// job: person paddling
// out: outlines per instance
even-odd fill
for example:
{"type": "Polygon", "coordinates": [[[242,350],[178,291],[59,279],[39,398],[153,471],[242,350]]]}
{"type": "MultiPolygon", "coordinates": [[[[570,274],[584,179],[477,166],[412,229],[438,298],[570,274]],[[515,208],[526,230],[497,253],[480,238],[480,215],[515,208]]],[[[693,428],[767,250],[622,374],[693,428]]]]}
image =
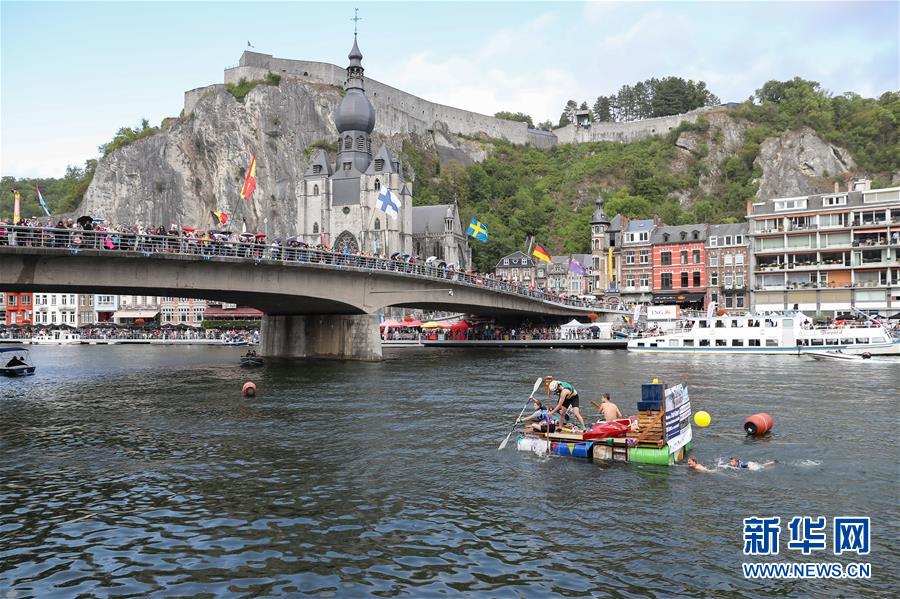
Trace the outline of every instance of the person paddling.
{"type": "Polygon", "coordinates": [[[554,380],[549,384],[548,392],[558,394],[559,398],[556,407],[547,414],[550,418],[558,412],[562,421],[564,420],[567,413],[567,409],[571,408],[577,419],[580,423],[583,430],[586,428],[584,421],[580,413],[578,393],[572,384],[562,381],[554,380]]]}

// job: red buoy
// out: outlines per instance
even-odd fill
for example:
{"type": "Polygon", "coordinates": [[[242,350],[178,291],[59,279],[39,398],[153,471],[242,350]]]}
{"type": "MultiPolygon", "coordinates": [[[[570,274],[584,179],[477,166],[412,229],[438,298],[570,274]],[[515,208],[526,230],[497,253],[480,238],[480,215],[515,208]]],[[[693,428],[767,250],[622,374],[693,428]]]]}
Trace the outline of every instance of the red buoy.
{"type": "Polygon", "coordinates": [[[243,396],[247,397],[251,397],[255,396],[256,392],[256,386],[253,382],[247,381],[249,382],[245,382],[242,388],[242,392],[243,396]]]}
{"type": "Polygon", "coordinates": [[[770,431],[773,425],[773,419],[768,413],[757,413],[747,418],[744,423],[743,427],[748,435],[759,436],[764,434],[770,431]]]}

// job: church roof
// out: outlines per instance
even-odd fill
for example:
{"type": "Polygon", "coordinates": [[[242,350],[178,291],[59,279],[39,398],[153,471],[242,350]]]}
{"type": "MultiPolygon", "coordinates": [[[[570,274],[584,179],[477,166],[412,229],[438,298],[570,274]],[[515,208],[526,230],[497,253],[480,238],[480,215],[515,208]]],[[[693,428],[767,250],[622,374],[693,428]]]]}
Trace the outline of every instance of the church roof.
{"type": "Polygon", "coordinates": [[[313,156],[309,166],[305,174],[306,176],[319,175],[331,176],[333,172],[331,165],[324,150],[318,149],[313,156]],[[320,166],[319,172],[316,172],[315,166],[320,166]]]}
{"type": "Polygon", "coordinates": [[[603,198],[598,196],[598,197],[595,203],[596,207],[591,219],[591,224],[605,225],[609,225],[610,223],[609,219],[606,214],[603,208],[604,202],[603,198]]]}
{"type": "Polygon", "coordinates": [[[522,251],[517,251],[501,258],[498,262],[495,268],[530,268],[534,266],[534,261],[522,251]]]}
{"type": "Polygon", "coordinates": [[[414,206],[412,209],[412,234],[415,235],[423,234],[427,232],[434,233],[440,233],[444,231],[444,220],[448,214],[448,209],[454,209],[454,204],[442,204],[444,205],[421,206],[414,206]]]}
{"type": "Polygon", "coordinates": [[[365,174],[369,175],[386,174],[391,174],[396,172],[393,166],[394,161],[390,152],[386,144],[382,144],[368,168],[365,174]],[[376,169],[376,161],[383,161],[380,165],[381,169],[376,169]]]}
{"type": "Polygon", "coordinates": [[[357,38],[355,34],[354,39],[353,46],[347,58],[350,60],[350,66],[361,66],[361,61],[363,57],[360,50],[358,46],[357,38]]]}

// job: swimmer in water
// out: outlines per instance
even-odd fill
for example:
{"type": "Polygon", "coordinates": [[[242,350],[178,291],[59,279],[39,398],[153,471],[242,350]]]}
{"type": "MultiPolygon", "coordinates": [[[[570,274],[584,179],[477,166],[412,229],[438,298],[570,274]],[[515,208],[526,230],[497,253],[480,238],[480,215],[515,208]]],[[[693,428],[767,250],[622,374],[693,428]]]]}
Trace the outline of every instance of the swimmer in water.
{"type": "Polygon", "coordinates": [[[689,457],[687,461],[687,466],[690,468],[695,470],[699,472],[710,472],[710,470],[701,464],[693,457],[689,457]]]}
{"type": "Polygon", "coordinates": [[[729,460],[728,466],[737,469],[760,470],[773,465],[778,462],[774,461],[769,461],[762,463],[750,461],[745,461],[733,456],[729,460]]]}

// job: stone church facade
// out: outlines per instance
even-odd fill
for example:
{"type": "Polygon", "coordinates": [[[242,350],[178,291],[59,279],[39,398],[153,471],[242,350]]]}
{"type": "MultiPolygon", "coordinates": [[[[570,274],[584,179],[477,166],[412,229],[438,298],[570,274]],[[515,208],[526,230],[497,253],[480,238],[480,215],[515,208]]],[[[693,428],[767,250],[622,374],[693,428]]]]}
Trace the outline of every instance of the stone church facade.
{"type": "Polygon", "coordinates": [[[362,56],[355,36],[345,83],[345,94],[335,111],[334,120],[339,135],[337,157],[333,165],[324,150],[317,150],[304,176],[303,184],[298,186],[297,227],[303,240],[311,245],[318,244],[324,238],[334,249],[391,255],[395,253],[417,255],[423,259],[432,256],[463,269],[470,269],[471,253],[456,205],[412,207],[412,183],[405,180],[401,164],[383,143],[373,156],[371,142],[376,116],[374,108],[365,94],[362,56]],[[385,211],[386,201],[396,206],[396,212],[385,211]]]}

